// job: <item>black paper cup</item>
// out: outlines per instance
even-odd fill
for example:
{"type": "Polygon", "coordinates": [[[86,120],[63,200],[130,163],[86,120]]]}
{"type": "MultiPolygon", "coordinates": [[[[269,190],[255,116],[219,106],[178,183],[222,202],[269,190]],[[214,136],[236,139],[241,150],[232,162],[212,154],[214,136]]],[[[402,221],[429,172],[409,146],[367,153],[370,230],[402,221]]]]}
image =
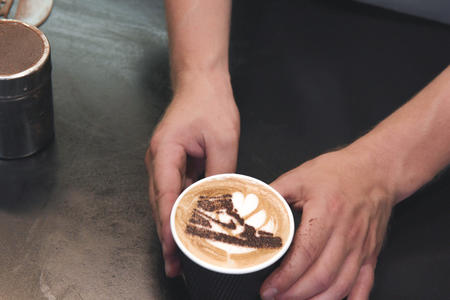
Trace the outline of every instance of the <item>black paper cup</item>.
{"type": "Polygon", "coordinates": [[[276,267],[281,259],[289,248],[292,241],[295,229],[294,221],[291,210],[284,198],[275,190],[264,182],[248,176],[237,174],[221,174],[208,177],[197,182],[189,187],[180,195],[175,203],[171,213],[171,228],[174,239],[179,249],[183,272],[183,277],[187,287],[191,300],[204,299],[212,299],[216,300],[227,299],[259,299],[259,290],[263,282],[267,277],[276,267]],[[253,266],[239,269],[216,266],[201,260],[191,253],[183,244],[176,231],[175,224],[175,212],[181,200],[192,188],[202,184],[203,182],[220,178],[231,178],[229,177],[252,181],[264,186],[273,192],[281,201],[284,205],[288,214],[290,229],[289,237],[285,242],[279,252],[263,263],[253,266]]]}

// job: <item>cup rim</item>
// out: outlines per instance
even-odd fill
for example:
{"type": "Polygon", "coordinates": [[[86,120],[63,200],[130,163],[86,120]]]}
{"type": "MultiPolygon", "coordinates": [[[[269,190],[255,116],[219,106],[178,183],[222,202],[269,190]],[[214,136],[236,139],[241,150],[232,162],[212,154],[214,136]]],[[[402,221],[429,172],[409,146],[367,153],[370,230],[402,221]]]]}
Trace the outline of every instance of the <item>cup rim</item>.
{"type": "Polygon", "coordinates": [[[44,50],[40,59],[35,63],[33,65],[22,71],[14,74],[4,75],[0,74],[0,80],[8,80],[20,78],[25,77],[36,72],[45,64],[49,57],[50,53],[50,45],[48,40],[44,33],[39,29],[36,26],[28,24],[22,21],[13,19],[0,19],[0,23],[14,23],[19,24],[26,27],[31,30],[39,36],[43,42],[44,50]]]}
{"type": "Polygon", "coordinates": [[[204,268],[212,271],[224,274],[244,274],[253,273],[267,268],[279,260],[288,250],[292,242],[295,230],[295,225],[291,209],[284,198],[276,190],[266,183],[256,178],[245,175],[233,173],[225,173],[211,176],[202,179],[194,183],[185,189],[178,197],[173,205],[170,217],[170,226],[173,237],[178,247],[190,260],[204,268]],[[263,185],[274,193],[282,202],[287,212],[290,226],[290,232],[286,241],[280,250],[268,260],[253,266],[240,269],[216,266],[201,260],[188,251],[180,239],[176,231],[175,222],[175,211],[184,195],[196,186],[202,184],[203,182],[225,177],[227,178],[232,177],[252,181],[263,185]]]}

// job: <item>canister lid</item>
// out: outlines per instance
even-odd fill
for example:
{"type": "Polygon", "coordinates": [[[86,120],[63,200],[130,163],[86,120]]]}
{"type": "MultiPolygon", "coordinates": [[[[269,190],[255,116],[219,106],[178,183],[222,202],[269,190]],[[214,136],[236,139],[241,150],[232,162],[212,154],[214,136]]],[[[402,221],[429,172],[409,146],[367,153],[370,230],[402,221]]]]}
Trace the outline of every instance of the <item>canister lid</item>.
{"type": "Polygon", "coordinates": [[[5,20],[0,20],[0,98],[8,97],[27,92],[42,84],[43,80],[47,80],[50,73],[49,61],[50,51],[50,46],[48,41],[44,34],[37,28],[17,20],[5,20]]]}

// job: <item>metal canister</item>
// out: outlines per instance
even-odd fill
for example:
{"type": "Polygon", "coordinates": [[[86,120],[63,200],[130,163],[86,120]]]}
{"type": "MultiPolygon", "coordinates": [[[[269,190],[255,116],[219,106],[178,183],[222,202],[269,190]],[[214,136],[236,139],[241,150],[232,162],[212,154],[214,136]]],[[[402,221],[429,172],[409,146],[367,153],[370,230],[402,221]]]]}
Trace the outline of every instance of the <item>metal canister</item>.
{"type": "Polygon", "coordinates": [[[53,101],[51,78],[51,69],[50,46],[47,38],[38,28],[15,20],[0,20],[0,158],[9,159],[27,157],[41,150],[54,139],[53,101]]]}

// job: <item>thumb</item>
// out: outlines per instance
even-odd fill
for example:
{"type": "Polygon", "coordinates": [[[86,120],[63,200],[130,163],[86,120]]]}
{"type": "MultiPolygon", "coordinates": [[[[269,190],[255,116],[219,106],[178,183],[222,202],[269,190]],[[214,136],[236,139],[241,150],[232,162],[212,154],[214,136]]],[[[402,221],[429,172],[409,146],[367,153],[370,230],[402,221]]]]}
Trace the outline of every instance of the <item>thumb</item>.
{"type": "Polygon", "coordinates": [[[278,191],[289,204],[297,203],[301,203],[303,199],[304,191],[303,184],[304,182],[303,177],[303,173],[300,166],[297,168],[283,174],[270,184],[276,191],[278,191]]]}
{"type": "Polygon", "coordinates": [[[216,174],[227,173],[234,173],[236,170],[238,150],[238,141],[231,140],[231,141],[223,143],[214,143],[207,146],[206,151],[206,158],[205,173],[206,177],[211,176],[216,174]]]}

